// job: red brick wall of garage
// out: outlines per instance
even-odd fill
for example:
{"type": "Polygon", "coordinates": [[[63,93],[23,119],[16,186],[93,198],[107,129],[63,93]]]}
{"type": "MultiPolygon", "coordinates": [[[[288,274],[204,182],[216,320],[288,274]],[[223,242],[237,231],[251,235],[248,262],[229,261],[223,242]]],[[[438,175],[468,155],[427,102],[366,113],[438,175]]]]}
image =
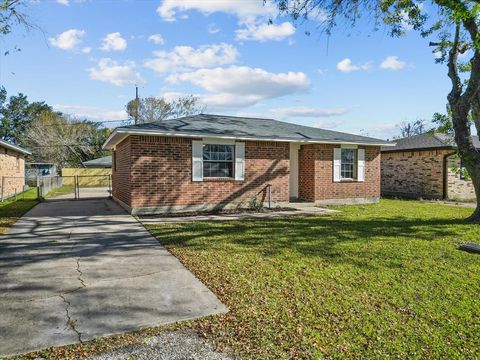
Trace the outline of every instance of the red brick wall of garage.
{"type": "Polygon", "coordinates": [[[339,145],[323,144],[310,144],[308,145],[302,145],[300,151],[300,171],[299,194],[302,200],[309,201],[317,201],[333,199],[375,198],[380,196],[380,147],[376,146],[358,146],[365,149],[365,181],[361,182],[354,181],[346,182],[333,182],[333,149],[339,145]]]}
{"type": "Polygon", "coordinates": [[[243,202],[247,202],[261,192],[258,198],[266,195],[265,188],[266,184],[272,184],[272,201],[288,201],[289,195],[289,144],[277,142],[246,141],[245,150],[245,181],[236,181],[231,179],[221,180],[217,179],[211,180],[206,179],[202,182],[192,182],[192,147],[190,138],[165,137],[157,136],[130,136],[131,178],[131,201],[127,204],[133,208],[168,206],[202,205],[209,204],[213,205],[243,202]]]}
{"type": "Polygon", "coordinates": [[[112,155],[112,196],[125,204],[131,207],[131,138],[128,137],[118,144],[112,155]]]}

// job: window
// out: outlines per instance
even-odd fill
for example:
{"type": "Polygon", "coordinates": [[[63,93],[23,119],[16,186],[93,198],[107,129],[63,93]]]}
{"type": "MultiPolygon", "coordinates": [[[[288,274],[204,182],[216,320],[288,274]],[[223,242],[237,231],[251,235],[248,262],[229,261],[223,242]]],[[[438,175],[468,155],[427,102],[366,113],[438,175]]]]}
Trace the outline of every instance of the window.
{"type": "Polygon", "coordinates": [[[357,163],[356,158],[357,150],[355,149],[341,148],[341,179],[355,179],[356,177],[357,163]]]}
{"type": "Polygon", "coordinates": [[[233,177],[234,149],[234,145],[212,144],[203,144],[203,177],[210,178],[233,177]]]}

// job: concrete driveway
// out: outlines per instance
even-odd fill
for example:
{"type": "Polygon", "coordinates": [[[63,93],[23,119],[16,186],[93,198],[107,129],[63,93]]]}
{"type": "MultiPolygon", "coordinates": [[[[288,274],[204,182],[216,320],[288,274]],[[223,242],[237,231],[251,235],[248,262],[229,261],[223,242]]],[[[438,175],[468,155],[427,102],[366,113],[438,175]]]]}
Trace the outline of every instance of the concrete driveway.
{"type": "Polygon", "coordinates": [[[137,221],[109,199],[74,201],[54,201],[41,203],[24,216],[8,233],[0,237],[0,356],[27,352],[49,347],[86,341],[95,337],[107,335],[225,312],[227,308],[174,257],[160,245],[137,221]]]}

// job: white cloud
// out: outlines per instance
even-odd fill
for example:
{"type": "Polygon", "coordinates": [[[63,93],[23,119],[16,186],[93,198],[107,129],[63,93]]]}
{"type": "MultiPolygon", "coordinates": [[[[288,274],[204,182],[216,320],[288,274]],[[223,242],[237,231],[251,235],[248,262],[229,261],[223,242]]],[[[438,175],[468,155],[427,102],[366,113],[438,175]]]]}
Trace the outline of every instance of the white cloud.
{"type": "Polygon", "coordinates": [[[256,0],[230,0],[226,1],[218,0],[164,0],[157,9],[157,12],[162,19],[166,21],[175,21],[176,19],[177,12],[184,12],[190,10],[195,10],[207,15],[216,12],[223,12],[233,14],[242,19],[253,18],[259,16],[271,16],[276,13],[276,9],[275,5],[268,2],[264,5],[262,1],[256,0]]]}
{"type": "Polygon", "coordinates": [[[122,51],[126,49],[127,45],[127,41],[123,38],[119,32],[115,32],[113,33],[108,34],[103,38],[102,42],[102,46],[99,48],[104,51],[122,51]]]}
{"type": "Polygon", "coordinates": [[[119,86],[141,84],[145,82],[138,72],[134,71],[135,63],[131,62],[126,62],[122,65],[115,61],[109,58],[102,58],[97,65],[98,66],[87,69],[91,79],[110,83],[114,85],[119,86]]]}
{"type": "Polygon", "coordinates": [[[370,63],[366,63],[362,65],[357,65],[353,64],[350,58],[346,58],[342,60],[336,66],[339,71],[347,73],[350,72],[358,71],[362,70],[366,71],[370,69],[371,68],[371,64],[370,63]]]}
{"type": "Polygon", "coordinates": [[[82,39],[85,34],[84,30],[73,29],[69,29],[62,33],[61,33],[54,37],[49,38],[49,41],[52,46],[64,50],[74,50],[82,41],[82,39]]]}
{"type": "Polygon", "coordinates": [[[272,111],[276,116],[281,118],[292,117],[308,117],[315,118],[330,117],[342,115],[347,113],[349,109],[343,108],[328,108],[324,109],[322,108],[300,107],[292,107],[288,108],[283,108],[273,109],[272,111]]]}
{"type": "Polygon", "coordinates": [[[69,4],[69,0],[56,0],[57,3],[63,5],[68,6],[69,4]]]}
{"type": "Polygon", "coordinates": [[[85,54],[89,54],[91,52],[92,48],[90,47],[85,47],[81,49],[81,52],[85,54]]]}
{"type": "Polygon", "coordinates": [[[125,110],[115,111],[101,109],[96,107],[77,105],[71,105],[55,104],[53,106],[54,110],[80,118],[85,118],[90,120],[99,121],[119,121],[127,119],[127,114],[125,110]]]}
{"type": "Polygon", "coordinates": [[[165,41],[164,41],[163,37],[159,34],[153,34],[148,37],[148,40],[154,43],[154,44],[163,45],[165,41]]]}
{"type": "Polygon", "coordinates": [[[212,23],[208,25],[207,29],[208,33],[213,34],[217,33],[221,30],[220,29],[216,24],[212,23]]]}
{"type": "Polygon", "coordinates": [[[279,41],[291,36],[295,33],[295,27],[288,21],[278,25],[265,23],[258,25],[250,22],[245,24],[246,27],[241,29],[236,30],[236,40],[251,40],[263,42],[265,41],[272,40],[279,41]]]}
{"type": "Polygon", "coordinates": [[[186,69],[211,67],[221,65],[231,64],[235,62],[237,57],[237,49],[231,45],[223,43],[219,44],[205,45],[196,49],[189,46],[177,46],[171,52],[161,51],[154,52],[155,57],[144,62],[145,67],[149,68],[159,73],[163,73],[169,71],[188,70],[186,69]]]}
{"type": "Polygon", "coordinates": [[[404,69],[407,65],[406,62],[400,61],[398,57],[396,56],[388,56],[388,57],[384,59],[380,65],[380,68],[388,70],[392,70],[395,71],[404,69]]]}
{"type": "Polygon", "coordinates": [[[307,76],[303,72],[272,73],[260,68],[253,68],[245,66],[231,66],[227,68],[201,69],[191,72],[172,75],[167,78],[170,83],[189,82],[206,90],[210,94],[200,95],[202,100],[206,105],[216,107],[237,107],[253,105],[262,100],[275,98],[295,93],[308,91],[310,82],[307,76]]]}

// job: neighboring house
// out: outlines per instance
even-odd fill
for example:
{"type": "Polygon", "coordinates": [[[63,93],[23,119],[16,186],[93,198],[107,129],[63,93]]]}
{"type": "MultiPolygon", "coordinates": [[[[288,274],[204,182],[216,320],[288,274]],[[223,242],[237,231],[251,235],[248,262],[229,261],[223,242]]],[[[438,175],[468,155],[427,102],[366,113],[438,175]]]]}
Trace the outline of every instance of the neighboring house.
{"type": "MultiPolygon", "coordinates": [[[[426,134],[395,140],[397,146],[382,148],[381,171],[381,189],[382,195],[418,198],[441,199],[475,199],[475,194],[472,182],[465,178],[462,164],[460,159],[457,155],[455,143],[449,136],[438,134],[426,134]]],[[[480,143],[477,137],[472,137],[475,146],[480,149],[480,143]]]]}
{"type": "Polygon", "coordinates": [[[41,177],[56,176],[58,175],[57,166],[53,163],[43,163],[37,162],[39,163],[27,163],[26,166],[26,174],[27,178],[35,178],[39,176],[41,177]]]}
{"type": "Polygon", "coordinates": [[[110,155],[108,156],[102,157],[95,159],[87,161],[82,162],[82,165],[87,168],[111,168],[112,166],[112,156],[110,155]]]}
{"type": "Polygon", "coordinates": [[[20,147],[1,140],[0,141],[0,200],[3,200],[23,191],[25,186],[25,155],[31,155],[30,152],[20,147]]]}
{"type": "Polygon", "coordinates": [[[191,210],[208,210],[218,208],[245,206],[254,198],[264,202],[268,201],[270,184],[272,201],[276,204],[296,200],[321,203],[377,202],[380,196],[380,147],[390,143],[377,139],[266,119],[201,114],[182,118],[116,128],[104,144],[104,148],[113,150],[112,178],[113,182],[113,197],[133,213],[160,213],[191,210]]]}

